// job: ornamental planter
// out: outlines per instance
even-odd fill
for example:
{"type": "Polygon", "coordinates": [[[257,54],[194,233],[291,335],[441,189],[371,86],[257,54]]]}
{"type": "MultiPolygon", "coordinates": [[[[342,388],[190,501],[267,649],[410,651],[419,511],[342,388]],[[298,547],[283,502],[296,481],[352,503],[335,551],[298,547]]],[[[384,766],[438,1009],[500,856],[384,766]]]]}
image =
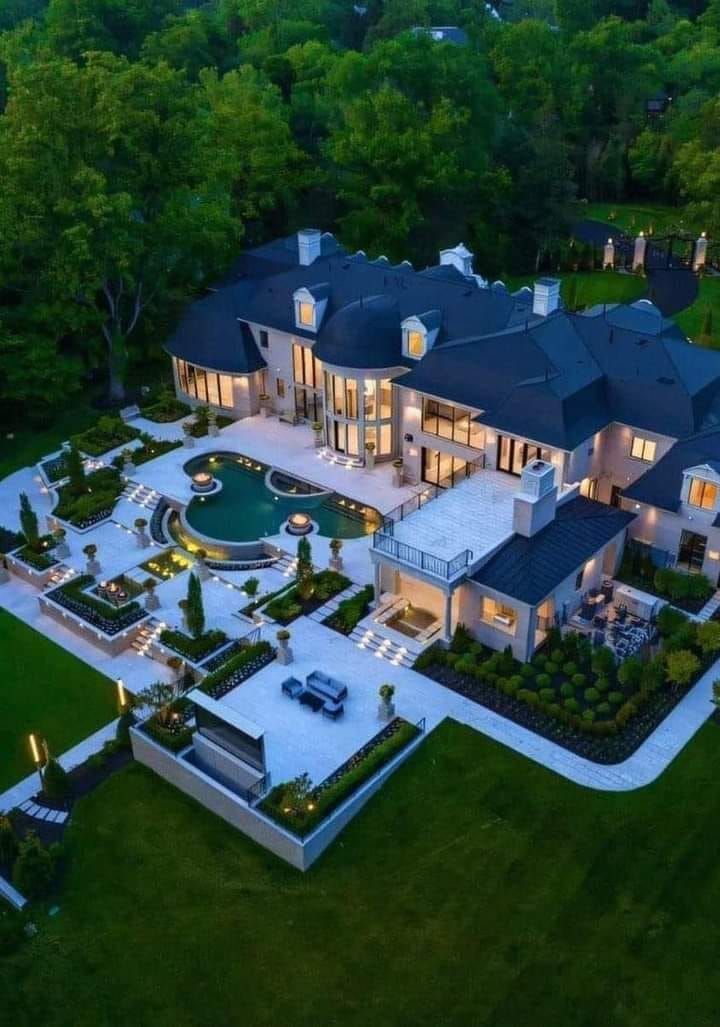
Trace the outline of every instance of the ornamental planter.
{"type": "Polygon", "coordinates": [[[57,541],[54,550],[54,555],[60,560],[65,559],[71,555],[71,551],[66,539],[66,533],[64,529],[60,528],[56,528],[54,532],[54,536],[57,541]]]}
{"type": "Polygon", "coordinates": [[[139,548],[147,548],[150,544],[150,539],[146,531],[148,523],[146,519],[142,518],[138,518],[134,521],[137,532],[136,540],[139,548]]]}
{"type": "Polygon", "coordinates": [[[366,454],[365,459],[365,465],[367,470],[373,470],[375,465],[375,444],[371,442],[365,444],[365,450],[366,454]]]}
{"type": "Polygon", "coordinates": [[[392,700],[396,689],[393,685],[383,684],[379,690],[380,702],[378,708],[378,716],[380,720],[389,721],[395,716],[395,706],[392,700]]]}
{"type": "Polygon", "coordinates": [[[394,487],[399,488],[403,487],[403,461],[399,459],[393,461],[392,465],[393,467],[393,483],[394,487]]]}
{"type": "Polygon", "coordinates": [[[260,413],[263,418],[269,417],[270,409],[269,405],[270,403],[270,396],[264,393],[259,395],[260,407],[260,413]]]}
{"type": "Polygon", "coordinates": [[[194,448],[195,440],[192,434],[194,426],[192,421],[184,421],[182,427],[184,434],[183,444],[185,448],[194,448]]]}
{"type": "Polygon", "coordinates": [[[313,422],[312,427],[314,434],[314,444],[316,449],[323,448],[324,440],[323,426],[321,422],[313,422]]]}
{"type": "Polygon", "coordinates": [[[343,568],[343,561],[341,555],[342,541],[338,539],[332,539],[330,543],[331,557],[330,555],[329,568],[339,573],[343,568]]]}
{"type": "Polygon", "coordinates": [[[211,573],[205,562],[208,553],[202,549],[198,549],[194,555],[195,557],[195,570],[200,581],[203,582],[209,579],[211,575],[211,573]]]}
{"type": "Polygon", "coordinates": [[[288,665],[292,663],[294,659],[292,650],[289,646],[290,632],[284,629],[277,631],[276,637],[278,642],[277,659],[280,664],[284,665],[288,665]]]}

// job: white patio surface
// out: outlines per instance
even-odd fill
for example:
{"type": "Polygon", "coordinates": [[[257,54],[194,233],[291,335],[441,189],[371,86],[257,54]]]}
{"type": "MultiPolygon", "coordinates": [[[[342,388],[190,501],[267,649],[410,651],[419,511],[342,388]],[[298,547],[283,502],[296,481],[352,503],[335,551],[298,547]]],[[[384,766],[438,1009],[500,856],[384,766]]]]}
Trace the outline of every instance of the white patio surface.
{"type": "Polygon", "coordinates": [[[139,467],[133,476],[134,480],[186,505],[193,497],[190,487],[190,479],[183,469],[184,465],[194,457],[225,450],[247,456],[290,473],[300,478],[374,507],[384,513],[403,502],[417,490],[412,487],[395,488],[392,483],[392,467],[388,464],[378,464],[372,471],[347,467],[322,459],[314,444],[314,433],[305,425],[290,426],[272,417],[264,418],[257,416],[240,420],[221,430],[217,437],[207,437],[195,440],[195,448],[175,450],[139,467]]]}

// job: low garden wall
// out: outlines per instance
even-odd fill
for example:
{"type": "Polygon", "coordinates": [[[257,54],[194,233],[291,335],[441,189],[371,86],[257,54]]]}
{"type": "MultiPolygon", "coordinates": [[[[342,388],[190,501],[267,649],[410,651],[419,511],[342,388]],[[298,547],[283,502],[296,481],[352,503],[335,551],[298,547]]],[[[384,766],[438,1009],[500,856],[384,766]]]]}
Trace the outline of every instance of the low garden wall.
{"type": "Polygon", "coordinates": [[[256,842],[301,871],[307,870],[384,783],[397,767],[409,757],[423,740],[424,734],[420,735],[351,795],[310,834],[301,839],[246,803],[232,792],[200,770],[159,745],[138,728],[132,728],[130,734],[134,758],[216,814],[256,842]]]}
{"type": "Polygon", "coordinates": [[[56,563],[52,566],[43,570],[36,570],[10,554],[6,557],[9,571],[20,579],[38,589],[42,589],[46,587],[51,577],[58,569],[60,563],[56,563]]]}
{"type": "Polygon", "coordinates": [[[38,595],[38,600],[41,611],[61,625],[101,649],[109,655],[116,656],[130,646],[137,637],[148,619],[148,615],[137,621],[125,629],[111,636],[92,626],[68,610],[55,603],[45,595],[38,595]]]}

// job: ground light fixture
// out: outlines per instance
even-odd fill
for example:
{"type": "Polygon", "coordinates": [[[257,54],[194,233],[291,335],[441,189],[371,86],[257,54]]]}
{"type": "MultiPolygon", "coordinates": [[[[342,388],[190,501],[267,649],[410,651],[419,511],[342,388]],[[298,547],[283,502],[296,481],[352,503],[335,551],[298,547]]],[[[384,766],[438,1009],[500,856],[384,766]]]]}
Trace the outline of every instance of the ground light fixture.
{"type": "Polygon", "coordinates": [[[42,771],[43,763],[43,759],[40,746],[34,733],[29,734],[29,740],[32,757],[40,779],[41,791],[43,787],[43,776],[42,771]]]}
{"type": "Polygon", "coordinates": [[[118,678],[117,683],[118,703],[121,714],[125,711],[127,704],[127,694],[122,679],[118,678]]]}

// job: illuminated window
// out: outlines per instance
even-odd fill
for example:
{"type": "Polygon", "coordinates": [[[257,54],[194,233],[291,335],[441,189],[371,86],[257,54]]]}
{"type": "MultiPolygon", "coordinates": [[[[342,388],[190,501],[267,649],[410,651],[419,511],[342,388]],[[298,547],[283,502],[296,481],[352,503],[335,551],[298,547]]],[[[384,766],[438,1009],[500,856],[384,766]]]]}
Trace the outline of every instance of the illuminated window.
{"type": "Polygon", "coordinates": [[[407,334],[407,347],[408,355],[414,358],[420,358],[424,355],[425,347],[425,340],[423,334],[416,330],[410,330],[407,334]]]}
{"type": "Polygon", "coordinates": [[[314,327],[314,304],[307,302],[298,302],[298,320],[300,325],[308,327],[314,327]]]}
{"type": "Polygon", "coordinates": [[[655,458],[656,448],[656,442],[639,436],[633,436],[631,451],[631,457],[642,460],[646,462],[653,462],[655,458]]]}
{"type": "Polygon", "coordinates": [[[712,509],[715,507],[717,495],[717,486],[709,482],[696,478],[692,478],[690,487],[688,501],[690,505],[704,509],[712,509]]]}
{"type": "Polygon", "coordinates": [[[481,616],[483,621],[495,628],[503,631],[509,634],[514,635],[516,631],[517,621],[517,616],[516,612],[513,608],[495,600],[489,597],[482,597],[481,616]]]}

